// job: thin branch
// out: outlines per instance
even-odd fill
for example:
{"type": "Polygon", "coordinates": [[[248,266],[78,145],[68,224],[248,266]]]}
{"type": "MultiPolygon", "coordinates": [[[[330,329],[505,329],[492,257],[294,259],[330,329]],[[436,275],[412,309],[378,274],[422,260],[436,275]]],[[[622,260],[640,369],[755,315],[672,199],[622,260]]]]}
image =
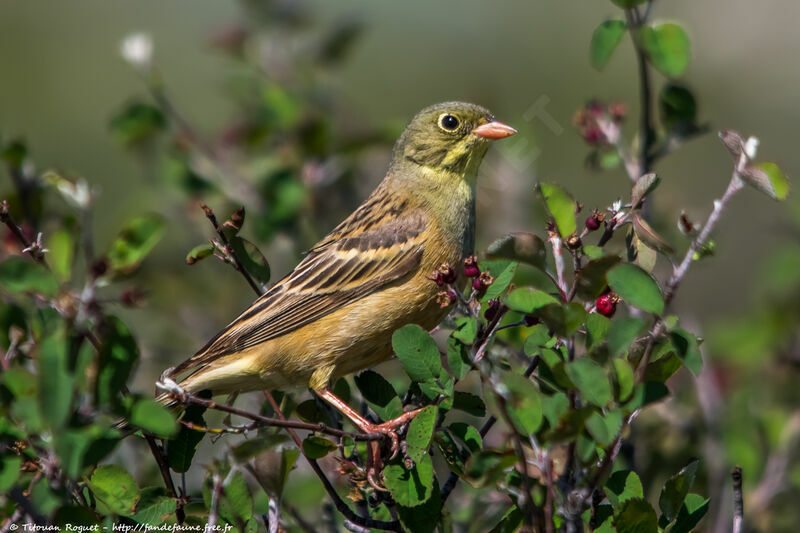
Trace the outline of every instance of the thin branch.
{"type": "Polygon", "coordinates": [[[518,432],[515,427],[508,411],[506,398],[499,394],[497,396],[497,404],[504,420],[511,430],[511,436],[517,460],[523,468],[522,476],[523,492],[518,505],[522,511],[524,523],[528,526],[533,527],[535,516],[535,510],[533,505],[531,479],[528,462],[518,432]]]}
{"type": "MultiPolygon", "coordinates": [[[[321,468],[316,460],[308,457],[303,450],[301,441],[296,433],[293,429],[287,426],[287,430],[302,454],[306,459],[312,469],[322,482],[325,489],[338,511],[348,520],[353,523],[364,527],[384,530],[402,532],[402,527],[398,521],[387,522],[359,516],[342,500],[335,488],[321,468]]],[[[285,422],[289,422],[282,413],[279,406],[270,392],[265,390],[264,393],[276,413],[285,422]]]]}
{"type": "Polygon", "coordinates": [[[4,223],[22,247],[23,251],[28,254],[37,262],[46,266],[44,259],[44,253],[39,243],[33,243],[28,240],[22,232],[21,228],[15,223],[10,214],[8,202],[4,199],[0,204],[0,223],[4,223]]]}
{"type": "Polygon", "coordinates": [[[732,477],[734,497],[734,515],[732,527],[732,533],[741,533],[743,526],[743,503],[742,480],[742,468],[737,466],[733,470],[731,475],[732,477]]]}
{"type": "MultiPolygon", "coordinates": [[[[231,406],[220,404],[212,400],[202,398],[185,392],[181,395],[175,395],[178,402],[184,405],[195,404],[200,405],[208,409],[217,410],[252,420],[259,426],[268,426],[304,430],[321,433],[340,438],[347,436],[357,441],[373,441],[385,439],[385,435],[378,433],[355,433],[329,427],[322,423],[310,423],[286,419],[285,417],[275,418],[267,417],[231,406]]],[[[194,428],[202,431],[208,428],[194,428]]]]}
{"type": "Polygon", "coordinates": [[[557,276],[557,287],[563,301],[567,301],[568,293],[567,284],[565,278],[565,266],[561,248],[562,241],[559,236],[553,233],[549,240],[552,247],[557,276]]]}
{"type": "MultiPolygon", "coordinates": [[[[456,473],[451,472],[446,481],[440,490],[440,495],[443,506],[456,486],[459,479],[459,477],[456,473]]],[[[495,416],[490,416],[484,423],[478,432],[483,440],[498,420],[495,416]]],[[[535,356],[531,360],[523,375],[528,378],[529,378],[537,368],[540,361],[539,356],[535,356]]]]}
{"type": "Polygon", "coordinates": [[[646,17],[649,13],[649,7],[643,18],[635,7],[625,11],[627,21],[630,28],[637,61],[640,93],[640,137],[638,158],[639,162],[639,175],[631,178],[636,180],[640,176],[649,172],[651,167],[650,151],[655,139],[653,124],[652,93],[649,68],[647,62],[647,55],[637,34],[633,30],[640,28],[646,21],[646,17]]]}
{"type": "Polygon", "coordinates": [[[168,464],[164,456],[163,450],[156,442],[154,437],[148,433],[144,433],[144,437],[155,460],[158,466],[169,496],[176,500],[176,511],[175,509],[176,520],[178,524],[183,524],[185,517],[182,498],[178,496],[170,471],[168,464]]]}
{"type": "Polygon", "coordinates": [[[217,219],[212,209],[205,204],[202,204],[202,208],[206,216],[213,226],[223,245],[226,256],[230,261],[231,265],[242,275],[250,286],[259,297],[263,294],[263,290],[253,279],[249,273],[243,266],[233,248],[230,244],[221,227],[218,223],[217,219]]]}

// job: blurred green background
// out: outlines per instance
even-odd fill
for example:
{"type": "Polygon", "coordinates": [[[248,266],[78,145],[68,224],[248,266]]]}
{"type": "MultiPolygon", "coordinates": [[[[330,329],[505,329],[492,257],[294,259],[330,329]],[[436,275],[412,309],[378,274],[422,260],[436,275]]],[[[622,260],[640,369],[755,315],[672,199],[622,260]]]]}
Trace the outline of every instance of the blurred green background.
{"type": "MultiPolygon", "coordinates": [[[[212,236],[199,208],[162,183],[110,134],[109,121],[132,98],[148,98],[142,80],[118,54],[122,38],[133,32],[147,32],[154,39],[156,64],[172,99],[201,135],[214,139],[236,111],[231,98],[243,66],[210,44],[236,25],[252,22],[246,3],[191,0],[125,2],[100,0],[67,3],[5,2],[0,9],[0,137],[26,139],[36,164],[85,177],[101,193],[94,212],[98,244],[108,243],[126,219],[148,210],[169,218],[168,233],[144,265],[148,311],[120,311],[135,328],[145,351],[137,383],[147,391],[160,370],[192,353],[253,299],[248,287],[221,264],[208,262],[190,269],[183,261],[187,250],[212,236]]],[[[449,0],[434,2],[316,2],[310,3],[300,39],[273,40],[269,46],[303,47],[304,40],[343,20],[359,20],[363,30],[344,61],[316,74],[317,86],[331,101],[333,135],[365,130],[399,133],[401,125],[422,107],[441,100],[466,99],[491,108],[500,119],[520,129],[520,135],[495,147],[481,170],[478,249],[504,233],[524,228],[541,233],[541,209],[533,199],[533,184],[540,178],[561,183],[591,210],[626,195],[629,185],[622,169],[598,174],[585,168],[586,147],[571,125],[573,112],[591,98],[626,102],[631,112],[626,128],[628,138],[634,136],[638,103],[635,61],[627,40],[602,74],[589,65],[588,48],[593,27],[620,12],[610,2],[449,0]]],[[[753,489],[765,471],[770,452],[788,447],[785,485],[800,484],[795,437],[783,442],[800,399],[792,386],[798,379],[799,210],[795,198],[780,206],[747,189],[736,197],[719,226],[716,255],[694,266],[680,290],[673,308],[707,341],[705,356],[716,361],[696,383],[682,373],[675,386],[687,417],[707,426],[696,433],[664,421],[671,407],[642,417],[643,441],[677,448],[709,460],[709,486],[723,486],[726,465],[744,462],[746,481],[753,489]],[[729,456],[713,456],[723,446],[729,456]]],[[[679,19],[689,30],[694,54],[683,80],[698,96],[701,122],[710,124],[712,132],[692,141],[657,165],[663,183],[655,196],[654,221],[680,250],[686,245],[673,228],[682,209],[696,221],[703,220],[729,180],[732,160],[713,132],[727,127],[760,137],[762,159],[778,161],[790,176],[798,176],[800,153],[797,148],[800,36],[796,31],[800,3],[786,0],[759,3],[741,0],[673,0],[655,2],[655,19],[679,19]]],[[[389,158],[389,144],[382,143],[360,154],[351,194],[330,205],[317,201],[302,212],[309,221],[300,232],[282,231],[262,245],[277,278],[294,265],[300,251],[362,200],[382,175],[389,158]]],[[[212,207],[224,214],[231,205],[211,199],[212,207]]],[[[657,464],[660,455],[654,452],[646,459],[657,464]]],[[[664,81],[654,72],[657,88],[664,81]]]]}

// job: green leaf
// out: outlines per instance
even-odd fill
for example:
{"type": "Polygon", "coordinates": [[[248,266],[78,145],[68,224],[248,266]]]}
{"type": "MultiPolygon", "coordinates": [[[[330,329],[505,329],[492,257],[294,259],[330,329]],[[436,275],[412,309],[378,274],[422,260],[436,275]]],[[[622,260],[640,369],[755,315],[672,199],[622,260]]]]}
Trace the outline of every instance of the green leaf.
{"type": "Polygon", "coordinates": [[[691,132],[696,128],[695,124],[697,117],[697,105],[693,94],[686,86],[672,82],[668,82],[661,90],[659,96],[659,103],[660,117],[661,121],[667,129],[683,133],[691,132]]]}
{"type": "Polygon", "coordinates": [[[169,439],[177,433],[178,429],[174,414],[156,401],[149,399],[141,399],[136,402],[131,412],[130,419],[130,423],[161,438],[169,439]]]}
{"type": "Polygon", "coordinates": [[[47,296],[54,296],[58,290],[58,283],[53,276],[44,266],[19,256],[11,256],[0,263],[0,287],[6,291],[15,292],[35,292],[47,296]]]}
{"type": "Polygon", "coordinates": [[[209,256],[213,255],[214,247],[210,244],[202,244],[196,246],[189,251],[186,256],[185,260],[188,265],[192,265],[196,263],[209,256]]]}
{"type": "Polygon", "coordinates": [[[554,428],[558,426],[562,418],[570,409],[569,400],[566,394],[561,392],[557,392],[549,396],[543,396],[543,413],[551,427],[554,428]]]}
{"type": "Polygon", "coordinates": [[[660,182],[660,180],[655,173],[647,173],[638,178],[632,188],[631,197],[631,206],[638,207],[642,200],[647,197],[650,193],[656,189],[660,182]]]}
{"type": "Polygon", "coordinates": [[[659,401],[669,395],[669,390],[663,382],[650,381],[643,384],[638,384],[634,386],[634,392],[630,399],[625,406],[626,411],[632,411],[640,408],[648,404],[659,401]]]}
{"type": "Polygon", "coordinates": [[[620,263],[621,259],[615,255],[609,255],[590,261],[579,270],[576,278],[577,288],[577,294],[583,298],[589,300],[596,299],[606,288],[608,284],[606,278],[608,271],[620,263]]]}
{"type": "Polygon", "coordinates": [[[40,346],[39,361],[39,377],[38,390],[42,392],[38,396],[42,419],[54,429],[61,427],[67,420],[71,412],[71,407],[73,388],[73,379],[67,369],[66,339],[60,334],[54,334],[45,339],[40,346]]]}
{"type": "Polygon", "coordinates": [[[629,500],[624,503],[619,513],[615,516],[614,523],[617,533],[658,533],[658,523],[655,511],[646,500],[637,498],[629,500]]]}
{"type": "Polygon", "coordinates": [[[59,230],[52,233],[46,241],[46,247],[49,251],[46,255],[47,261],[54,275],[58,280],[63,282],[69,280],[71,276],[71,270],[75,245],[71,233],[65,230],[59,230]]]}
{"type": "Polygon", "coordinates": [[[453,398],[453,404],[452,408],[466,412],[472,415],[472,416],[481,417],[485,416],[485,405],[480,396],[466,392],[460,391],[455,391],[453,398]]]}
{"type": "Polygon", "coordinates": [[[337,444],[334,443],[324,438],[316,436],[310,436],[302,441],[303,454],[312,459],[318,459],[337,449],[337,444]]]}
{"type": "Polygon", "coordinates": [[[173,515],[176,509],[176,500],[166,494],[166,490],[161,487],[147,487],[141,490],[141,496],[136,509],[136,513],[130,518],[139,523],[154,526],[162,524],[173,515]]]}
{"type": "Polygon", "coordinates": [[[5,493],[15,484],[21,473],[22,457],[17,455],[3,455],[0,459],[0,492],[5,493]]]}
{"type": "Polygon", "coordinates": [[[707,512],[709,507],[709,500],[697,494],[688,494],[683,505],[678,514],[675,524],[670,531],[670,533],[690,533],[704,516],[707,512]]]}
{"type": "Polygon", "coordinates": [[[256,281],[262,285],[266,285],[269,281],[271,273],[270,267],[265,257],[255,244],[238,236],[233,236],[230,240],[230,244],[242,266],[256,281]]]}
{"type": "Polygon", "coordinates": [[[685,71],[690,59],[690,43],[687,35],[681,26],[671,23],[642,27],[640,33],[641,44],[647,53],[650,61],[655,68],[667,76],[672,77],[680,76],[685,71]]]}
{"type": "Polygon", "coordinates": [[[547,305],[560,303],[557,299],[542,290],[530,287],[525,287],[516,289],[509,294],[506,303],[512,310],[524,313],[530,313],[547,305]]]}
{"type": "Polygon", "coordinates": [[[634,7],[648,0],[610,0],[617,6],[625,9],[634,7]]]}
{"type": "Polygon", "coordinates": [[[614,358],[613,362],[615,370],[615,381],[617,396],[620,401],[626,401],[632,393],[634,388],[634,375],[633,370],[628,362],[624,359],[614,358]]]}
{"type": "Polygon", "coordinates": [[[465,344],[470,345],[473,343],[476,337],[478,329],[477,321],[475,317],[460,317],[456,319],[456,329],[453,331],[452,336],[465,344]]]}
{"type": "MultiPolygon", "coordinates": [[[[524,435],[529,435],[537,431],[541,425],[543,417],[543,413],[541,396],[535,385],[527,378],[519,374],[506,371],[501,374],[500,381],[507,390],[505,395],[506,409],[511,422],[517,431],[524,435]]],[[[505,418],[498,400],[494,393],[489,393],[484,396],[493,413],[500,419],[505,418]]]]}
{"type": "Polygon", "coordinates": [[[600,407],[606,406],[612,399],[612,391],[610,383],[605,371],[601,366],[589,358],[583,357],[569,363],[565,367],[566,374],[580,391],[583,399],[600,407]]]}
{"type": "Polygon", "coordinates": [[[114,403],[119,397],[138,358],[138,348],[135,341],[126,325],[116,317],[110,316],[106,318],[103,328],[103,343],[99,351],[98,362],[98,373],[96,383],[96,403],[100,405],[114,403]]]}
{"type": "Polygon", "coordinates": [[[644,374],[644,380],[648,381],[665,383],[668,379],[678,371],[682,365],[681,361],[675,354],[670,352],[669,354],[665,355],[650,363],[647,367],[644,374]]]}
{"type": "Polygon", "coordinates": [[[477,452],[481,450],[482,446],[482,439],[478,430],[474,426],[461,422],[455,422],[449,425],[450,431],[464,443],[471,452],[477,452]]]}
{"type": "Polygon", "coordinates": [[[113,451],[120,442],[120,436],[118,431],[95,424],[76,429],[68,428],[59,431],[54,434],[54,448],[60,460],[60,465],[68,477],[73,478],[79,477],[85,468],[95,465],[113,451]]]}
{"type": "Polygon", "coordinates": [[[514,533],[520,529],[524,516],[518,507],[514,506],[506,512],[498,524],[496,524],[488,533],[514,533]]]}
{"type": "Polygon", "coordinates": [[[130,220],[126,223],[111,246],[108,257],[111,268],[116,271],[128,272],[134,270],[161,239],[165,230],[165,222],[161,216],[153,214],[147,214],[130,220]]]}
{"type": "Polygon", "coordinates": [[[645,326],[645,322],[642,318],[626,317],[622,317],[612,322],[608,334],[607,345],[612,356],[616,356],[625,352],[645,326]]]}
{"type": "Polygon", "coordinates": [[[459,477],[463,475],[464,464],[464,460],[468,455],[456,442],[448,431],[441,429],[434,433],[434,440],[442,456],[446,461],[452,472],[456,473],[459,477]]]}
{"type": "Polygon", "coordinates": [[[660,315],[664,309],[664,303],[659,286],[652,277],[638,266],[628,263],[622,263],[608,271],[607,276],[609,286],[628,304],[654,314],[660,315]]]}
{"type": "Polygon", "coordinates": [[[675,347],[677,355],[683,362],[686,367],[697,377],[700,373],[703,365],[702,356],[699,349],[697,337],[679,328],[671,331],[669,335],[673,346],[675,347]]]}
{"type": "Polygon", "coordinates": [[[409,324],[395,331],[392,337],[392,346],[404,369],[411,379],[419,382],[432,381],[439,377],[442,369],[441,365],[440,354],[435,342],[426,330],[415,324],[409,324]]]}
{"type": "Polygon", "coordinates": [[[508,259],[527,264],[543,270],[546,266],[546,244],[541,238],[534,234],[526,232],[515,232],[504,236],[490,244],[487,250],[487,257],[490,259],[508,259]]]}
{"type": "Polygon", "coordinates": [[[435,406],[425,406],[410,422],[406,438],[407,452],[409,458],[416,463],[421,460],[423,456],[427,454],[431,443],[438,415],[438,408],[435,406]]]}
{"type": "Polygon", "coordinates": [[[447,356],[449,369],[454,378],[460,380],[464,378],[472,367],[471,363],[469,359],[469,354],[466,346],[451,335],[447,341],[447,356]]]}
{"type": "Polygon", "coordinates": [[[431,496],[421,504],[409,507],[402,505],[398,505],[397,512],[398,516],[406,531],[417,533],[433,533],[439,524],[443,514],[439,485],[437,480],[434,476],[432,483],[431,496]]]}
{"type": "Polygon", "coordinates": [[[621,470],[613,473],[609,478],[605,487],[605,493],[613,507],[617,509],[627,501],[632,499],[643,498],[643,488],[640,480],[638,476],[635,472],[628,470],[621,470]]]}
{"type": "Polygon", "coordinates": [[[775,200],[784,200],[789,194],[790,186],[788,178],[777,164],[770,162],[763,162],[747,167],[740,173],[741,178],[750,185],[775,200]]]}
{"type": "Polygon", "coordinates": [[[384,420],[390,420],[400,416],[403,412],[402,401],[398,396],[393,386],[381,375],[371,370],[365,370],[354,377],[354,382],[364,398],[370,405],[371,408],[384,420]]]}
{"type": "Polygon", "coordinates": [[[621,41],[627,29],[626,23],[621,20],[606,20],[596,27],[592,36],[590,48],[591,65],[598,70],[603,70],[611,58],[615,50],[621,41]]]}
{"type": "Polygon", "coordinates": [[[518,265],[516,262],[511,262],[496,278],[492,284],[487,288],[485,293],[481,299],[482,302],[487,302],[491,299],[500,297],[502,294],[508,287],[512,281],[516,272],[518,265]]]}
{"type": "Polygon", "coordinates": [[[158,133],[165,130],[167,125],[166,118],[159,108],[143,102],[132,102],[110,120],[110,128],[117,138],[124,144],[130,146],[142,143],[151,139],[158,133]]]}
{"type": "MultiPolygon", "coordinates": [[[[299,451],[295,448],[284,448],[279,451],[275,449],[270,449],[263,452],[258,455],[253,462],[253,470],[258,481],[262,487],[269,495],[279,497],[282,495],[290,473],[294,467],[299,455],[299,451]]],[[[343,440],[343,444],[348,439],[353,442],[348,436],[343,440]]],[[[347,456],[350,453],[345,452],[347,456]]]]}
{"type": "Polygon", "coordinates": [[[88,485],[98,500],[102,501],[109,510],[115,514],[125,516],[132,516],[136,505],[140,498],[141,492],[133,477],[122,467],[114,465],[104,465],[95,469],[88,481],[88,485]]]}
{"type": "Polygon", "coordinates": [[[564,239],[576,232],[577,226],[575,216],[576,204],[572,197],[563,189],[558,185],[546,183],[539,183],[538,189],[543,198],[548,211],[555,220],[560,236],[564,239]]]}
{"type": "Polygon", "coordinates": [[[586,338],[586,348],[590,351],[599,346],[605,341],[612,323],[610,319],[597,313],[591,313],[586,316],[586,329],[587,333],[586,338]]]}
{"type": "Polygon", "coordinates": [[[659,507],[669,523],[676,518],[693,483],[696,475],[699,462],[698,460],[694,460],[669,479],[665,484],[660,494],[659,501],[659,507]]]}
{"type": "Polygon", "coordinates": [[[554,340],[545,324],[537,324],[528,330],[528,335],[525,339],[524,346],[524,351],[526,355],[532,356],[537,354],[541,351],[540,348],[545,347],[552,346],[555,341],[554,340]]]}
{"type": "Polygon", "coordinates": [[[384,471],[384,478],[386,487],[399,505],[406,507],[415,507],[427,501],[431,496],[434,483],[434,476],[433,467],[430,455],[423,455],[410,470],[405,468],[402,464],[389,464],[384,471]]]}
{"type": "Polygon", "coordinates": [[[471,455],[464,467],[464,479],[472,486],[478,488],[492,484],[501,476],[503,471],[516,463],[516,458],[513,452],[509,450],[502,450],[491,449],[489,450],[482,450],[471,455]]]}
{"type": "MultiPolygon", "coordinates": [[[[166,443],[167,461],[171,469],[178,473],[184,473],[188,471],[191,465],[194,456],[200,443],[205,435],[202,431],[193,430],[181,423],[177,435],[166,443]]],[[[188,406],[181,419],[201,426],[206,425],[202,415],[205,410],[204,407],[197,405],[188,406]]]]}
{"type": "Polygon", "coordinates": [[[615,409],[603,414],[595,411],[585,422],[587,430],[594,440],[603,446],[608,446],[614,441],[622,426],[623,417],[621,410],[615,409]]]}

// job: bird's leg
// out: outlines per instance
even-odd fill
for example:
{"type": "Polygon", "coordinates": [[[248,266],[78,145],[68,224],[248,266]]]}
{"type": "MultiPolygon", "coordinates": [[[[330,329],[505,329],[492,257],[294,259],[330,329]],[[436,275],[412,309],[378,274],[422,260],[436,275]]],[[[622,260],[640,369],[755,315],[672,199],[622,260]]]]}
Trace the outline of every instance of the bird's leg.
{"type": "MultiPolygon", "coordinates": [[[[316,391],[319,395],[346,416],[360,430],[365,433],[380,433],[389,437],[391,441],[391,460],[400,452],[399,438],[395,429],[409,422],[418,414],[421,409],[417,409],[405,413],[391,420],[378,424],[374,424],[362,416],[326,387],[316,391]]],[[[367,468],[367,478],[370,484],[377,490],[386,490],[375,477],[382,472],[383,466],[380,450],[380,444],[376,441],[369,441],[369,458],[367,468]]]]}

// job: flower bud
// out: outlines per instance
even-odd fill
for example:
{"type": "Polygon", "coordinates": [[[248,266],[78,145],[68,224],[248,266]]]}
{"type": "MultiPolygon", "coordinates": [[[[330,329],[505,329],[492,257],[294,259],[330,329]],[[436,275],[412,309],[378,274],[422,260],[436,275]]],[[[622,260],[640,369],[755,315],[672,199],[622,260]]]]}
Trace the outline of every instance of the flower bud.
{"type": "Polygon", "coordinates": [[[444,308],[448,307],[452,305],[456,302],[457,298],[455,291],[451,290],[437,292],[436,303],[439,304],[440,308],[444,308]]]}
{"type": "Polygon", "coordinates": [[[490,275],[488,271],[482,271],[478,277],[474,278],[472,284],[473,288],[477,291],[483,291],[492,284],[495,278],[490,275]]]}
{"type": "Polygon", "coordinates": [[[477,256],[471,255],[464,259],[464,272],[465,276],[473,278],[480,275],[480,270],[478,266],[477,256]]]}

